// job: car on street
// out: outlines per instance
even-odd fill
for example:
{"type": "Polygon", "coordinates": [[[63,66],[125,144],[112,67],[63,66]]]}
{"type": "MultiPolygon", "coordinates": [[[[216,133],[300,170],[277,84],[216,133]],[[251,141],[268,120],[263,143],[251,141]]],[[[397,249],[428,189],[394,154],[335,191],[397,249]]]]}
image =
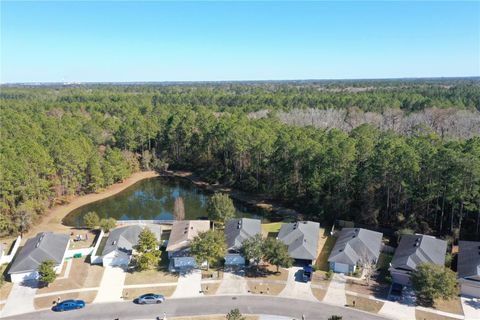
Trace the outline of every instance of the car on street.
{"type": "Polygon", "coordinates": [[[63,301],[58,303],[54,306],[52,308],[53,311],[60,312],[78,309],[84,308],[85,306],[85,301],[81,300],[65,300],[63,301]]]}
{"type": "Polygon", "coordinates": [[[135,299],[135,302],[139,304],[156,304],[161,303],[165,301],[165,297],[162,295],[150,293],[148,293],[143,295],[142,295],[135,299]]]}

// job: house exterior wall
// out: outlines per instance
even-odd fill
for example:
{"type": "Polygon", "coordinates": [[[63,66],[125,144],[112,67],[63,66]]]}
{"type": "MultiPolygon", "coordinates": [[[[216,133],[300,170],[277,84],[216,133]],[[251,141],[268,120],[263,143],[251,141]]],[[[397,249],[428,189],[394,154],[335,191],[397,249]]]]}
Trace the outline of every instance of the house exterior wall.
{"type": "Polygon", "coordinates": [[[466,279],[459,279],[459,283],[461,284],[461,295],[474,297],[479,298],[480,298],[480,281],[474,281],[466,279]]]}
{"type": "Polygon", "coordinates": [[[117,266],[128,265],[130,261],[131,256],[125,253],[116,251],[114,251],[102,257],[102,265],[105,266],[117,266]]]}
{"type": "Polygon", "coordinates": [[[342,263],[334,262],[330,262],[330,270],[337,273],[346,273],[344,274],[352,273],[355,271],[356,267],[355,265],[350,265],[342,263]]]}
{"type": "Polygon", "coordinates": [[[392,277],[392,282],[407,286],[411,285],[409,272],[405,271],[392,268],[389,269],[392,277]]]}

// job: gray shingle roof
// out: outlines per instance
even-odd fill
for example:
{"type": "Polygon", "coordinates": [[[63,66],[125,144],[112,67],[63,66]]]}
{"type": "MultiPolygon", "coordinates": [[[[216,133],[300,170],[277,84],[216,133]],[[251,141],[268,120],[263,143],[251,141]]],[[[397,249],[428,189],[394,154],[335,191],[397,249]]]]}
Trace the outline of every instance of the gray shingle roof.
{"type": "Polygon", "coordinates": [[[241,248],[243,241],[256,235],[261,233],[261,221],[257,219],[241,218],[243,219],[233,219],[226,222],[224,229],[227,245],[228,250],[237,250],[241,248]]]}
{"type": "Polygon", "coordinates": [[[403,235],[395,252],[391,263],[392,267],[411,271],[415,270],[418,265],[422,263],[432,263],[440,265],[444,265],[447,246],[447,242],[443,240],[437,239],[435,237],[424,235],[403,235]]]}
{"type": "Polygon", "coordinates": [[[44,232],[36,234],[36,236],[27,240],[25,244],[16,257],[8,273],[19,273],[36,271],[41,263],[47,260],[53,260],[57,266],[62,263],[63,257],[68,246],[69,240],[69,234],[57,234],[50,232],[44,232]]]}
{"type": "Polygon", "coordinates": [[[472,278],[480,280],[480,242],[470,241],[459,241],[459,247],[457,267],[458,278],[472,278]]]}
{"type": "Polygon", "coordinates": [[[139,225],[133,225],[129,226],[117,228],[111,231],[109,235],[105,246],[101,255],[105,255],[116,250],[122,251],[127,253],[131,253],[134,247],[138,241],[138,237],[145,227],[148,227],[156,236],[158,241],[160,240],[161,234],[161,229],[159,225],[149,225],[145,226],[139,225]]]}
{"type": "Polygon", "coordinates": [[[340,232],[335,245],[328,259],[329,262],[336,262],[351,265],[355,265],[365,259],[368,261],[376,261],[380,254],[381,243],[382,237],[382,233],[360,228],[343,228],[340,232]]]}
{"type": "Polygon", "coordinates": [[[278,235],[278,239],[285,243],[287,245],[290,256],[295,259],[308,260],[312,260],[316,259],[317,253],[319,234],[320,229],[320,224],[316,222],[306,221],[301,221],[299,222],[283,224],[278,235]]]}

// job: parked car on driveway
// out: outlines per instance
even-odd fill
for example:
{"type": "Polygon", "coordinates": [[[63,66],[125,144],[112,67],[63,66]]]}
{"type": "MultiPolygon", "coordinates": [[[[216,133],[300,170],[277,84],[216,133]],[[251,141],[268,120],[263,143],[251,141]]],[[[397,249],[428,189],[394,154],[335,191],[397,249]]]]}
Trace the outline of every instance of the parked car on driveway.
{"type": "Polygon", "coordinates": [[[136,303],[141,304],[156,304],[161,303],[165,301],[165,297],[162,295],[150,293],[142,295],[135,299],[136,303]]]}
{"type": "Polygon", "coordinates": [[[76,309],[80,309],[85,307],[85,301],[81,300],[66,300],[56,304],[52,309],[54,311],[59,312],[72,310],[76,309]]]}

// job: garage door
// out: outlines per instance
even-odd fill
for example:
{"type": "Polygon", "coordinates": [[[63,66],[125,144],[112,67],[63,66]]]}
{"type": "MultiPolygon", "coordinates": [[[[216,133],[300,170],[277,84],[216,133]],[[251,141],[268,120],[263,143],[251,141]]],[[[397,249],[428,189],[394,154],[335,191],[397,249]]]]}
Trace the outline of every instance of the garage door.
{"type": "Polygon", "coordinates": [[[462,283],[461,287],[461,291],[462,295],[480,298],[480,283],[479,286],[470,285],[465,283],[462,283]]]}
{"type": "Polygon", "coordinates": [[[109,257],[107,258],[103,258],[103,265],[106,266],[117,266],[128,265],[129,261],[130,260],[126,257],[109,257]]]}
{"type": "Polygon", "coordinates": [[[341,263],[335,263],[334,271],[338,273],[346,273],[346,275],[349,271],[349,265],[341,263]]]}

